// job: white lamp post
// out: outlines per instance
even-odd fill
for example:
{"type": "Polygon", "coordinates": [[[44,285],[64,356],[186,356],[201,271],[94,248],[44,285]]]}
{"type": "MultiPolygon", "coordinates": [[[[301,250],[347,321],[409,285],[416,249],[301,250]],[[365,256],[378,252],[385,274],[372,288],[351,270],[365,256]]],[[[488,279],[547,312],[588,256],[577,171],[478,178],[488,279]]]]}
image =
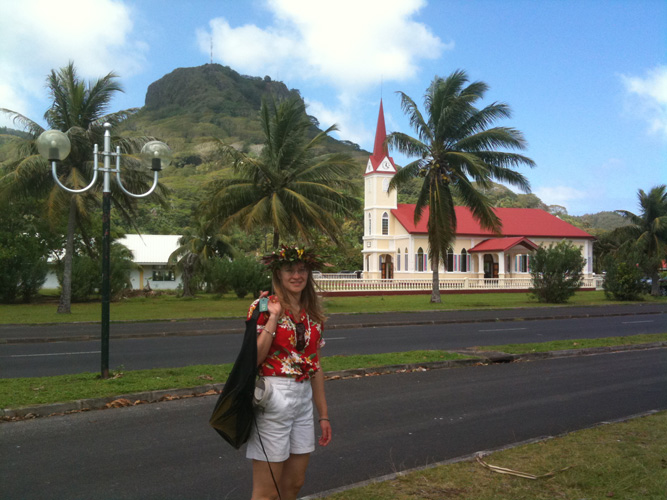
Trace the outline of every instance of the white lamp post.
{"type": "Polygon", "coordinates": [[[142,198],[151,194],[157,188],[159,171],[171,163],[171,151],[167,145],[159,141],[151,141],[145,144],[141,152],[142,158],[149,162],[154,173],[153,185],[147,192],[140,194],[130,193],[121,182],[120,161],[121,155],[119,146],[115,152],[111,152],[111,124],[104,123],[104,150],[99,153],[97,143],[94,147],[93,160],[94,175],[89,185],[81,189],[71,189],[62,184],[57,174],[57,163],[67,158],[71,149],[70,141],[65,133],[55,130],[49,130],[41,134],[37,140],[37,148],[41,156],[51,162],[53,178],[60,187],[68,192],[75,194],[84,192],[92,188],[97,180],[98,172],[103,172],[103,237],[102,270],[101,373],[102,378],[109,378],[109,350],[110,258],[110,214],[111,202],[110,175],[115,172],[118,185],[125,194],[137,198],[142,198]],[[99,166],[98,158],[99,154],[103,155],[103,167],[99,166]],[[115,157],[115,168],[111,167],[111,157],[115,157]]]}

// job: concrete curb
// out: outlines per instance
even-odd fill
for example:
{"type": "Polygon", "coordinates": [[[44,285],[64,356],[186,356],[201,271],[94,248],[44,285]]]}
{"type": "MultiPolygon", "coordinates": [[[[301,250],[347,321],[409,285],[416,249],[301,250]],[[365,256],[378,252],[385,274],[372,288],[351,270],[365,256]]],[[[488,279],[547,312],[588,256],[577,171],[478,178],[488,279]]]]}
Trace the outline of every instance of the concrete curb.
{"type": "MultiPolygon", "coordinates": [[[[330,380],[397,373],[402,373],[471,366],[572,357],[661,348],[667,347],[667,341],[653,343],[621,346],[555,351],[517,355],[498,352],[484,352],[480,358],[385,366],[325,372],[325,379],[330,380]]],[[[69,402],[38,405],[12,409],[0,409],[0,422],[52,416],[58,416],[86,411],[106,409],[195,397],[218,395],[225,383],[216,383],[187,388],[159,390],[97,398],[76,400],[69,402]]],[[[462,354],[472,355],[472,351],[457,351],[462,354]]]]}

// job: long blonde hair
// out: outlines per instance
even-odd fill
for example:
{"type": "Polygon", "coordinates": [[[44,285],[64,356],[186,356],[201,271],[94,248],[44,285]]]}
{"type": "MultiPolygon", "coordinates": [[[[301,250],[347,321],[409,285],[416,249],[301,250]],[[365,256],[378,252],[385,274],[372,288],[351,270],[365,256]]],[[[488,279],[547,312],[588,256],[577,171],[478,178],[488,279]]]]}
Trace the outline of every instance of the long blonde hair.
{"type": "MultiPolygon", "coordinates": [[[[301,304],[309,317],[321,324],[325,322],[326,318],[322,306],[320,298],[315,288],[315,283],[312,274],[312,269],[308,268],[308,275],[306,285],[304,289],[301,293],[301,304]]],[[[283,311],[290,308],[290,305],[286,303],[285,298],[286,294],[280,280],[280,272],[282,268],[273,269],[272,278],[273,291],[280,301],[283,308],[283,311]]],[[[293,311],[295,314],[299,311],[293,311]]]]}

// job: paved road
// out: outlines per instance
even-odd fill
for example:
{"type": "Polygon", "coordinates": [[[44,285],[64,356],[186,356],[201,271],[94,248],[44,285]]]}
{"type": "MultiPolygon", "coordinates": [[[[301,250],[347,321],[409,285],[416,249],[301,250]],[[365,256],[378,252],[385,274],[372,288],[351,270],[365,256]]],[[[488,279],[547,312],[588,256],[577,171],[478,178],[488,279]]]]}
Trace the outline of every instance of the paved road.
{"type": "MultiPolygon", "coordinates": [[[[640,304],[593,306],[564,306],[508,309],[504,310],[440,311],[427,311],[404,313],[354,314],[332,314],[327,322],[327,330],[381,326],[439,324],[473,322],[486,322],[541,319],[594,317],[616,315],[655,314],[667,314],[667,304],[640,304]]],[[[173,336],[202,335],[226,333],[242,333],[244,329],[243,320],[238,318],[220,319],[131,323],[112,323],[110,327],[110,338],[142,338],[154,336],[173,336]]],[[[96,323],[66,323],[47,325],[18,325],[6,324],[0,325],[0,343],[13,343],[76,340],[94,340],[100,338],[100,325],[96,323]]]]}
{"type": "MultiPolygon", "coordinates": [[[[474,323],[409,325],[327,330],[326,334],[327,342],[324,352],[325,356],[398,352],[424,349],[458,350],[474,346],[513,343],[542,342],[557,340],[605,337],[667,332],[667,314],[644,314],[642,315],[591,317],[587,318],[525,321],[494,323],[482,322],[474,323]]],[[[113,339],[110,346],[110,366],[113,371],[121,366],[128,370],[208,364],[232,363],[240,348],[242,333],[229,334],[113,339]]],[[[0,378],[45,376],[98,371],[100,363],[100,342],[96,341],[85,341],[0,344],[0,378]]]]}
{"type": "MultiPolygon", "coordinates": [[[[667,350],[656,350],[401,374],[327,382],[327,390],[334,432],[333,444],[314,453],[303,495],[310,494],[402,470],[546,435],[553,435],[651,410],[667,409],[667,350]]],[[[250,497],[250,467],[241,452],[234,451],[206,426],[215,398],[200,398],[112,410],[90,412],[0,425],[3,456],[0,465],[0,482],[5,500],[22,499],[237,499],[250,497]]]]}

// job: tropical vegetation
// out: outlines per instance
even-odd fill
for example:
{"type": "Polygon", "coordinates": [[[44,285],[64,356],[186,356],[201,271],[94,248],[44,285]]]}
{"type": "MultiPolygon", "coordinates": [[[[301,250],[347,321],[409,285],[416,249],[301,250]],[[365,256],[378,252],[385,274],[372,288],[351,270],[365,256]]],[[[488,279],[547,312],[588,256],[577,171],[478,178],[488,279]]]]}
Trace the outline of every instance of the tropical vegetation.
{"type": "Polygon", "coordinates": [[[500,232],[501,222],[492,209],[492,203],[482,190],[491,188],[493,180],[517,186],[526,192],[530,190],[529,181],[514,168],[521,165],[534,166],[533,160],[517,153],[502,151],[498,149],[522,150],[526,148],[526,142],[521,132],[513,128],[500,126],[489,127],[495,120],[512,117],[508,104],[495,102],[480,109],[475,104],[483,98],[489,87],[481,81],[468,84],[469,78],[463,70],[457,70],[446,78],[435,77],[427,90],[424,99],[426,115],[422,114],[414,100],[400,91],[402,107],[417,134],[416,138],[400,132],[391,133],[387,139],[388,144],[404,154],[418,158],[402,168],[392,179],[389,189],[396,189],[417,177],[422,179],[415,210],[415,224],[428,211],[428,230],[429,256],[433,273],[432,302],[440,302],[439,279],[440,262],[445,262],[448,251],[455,238],[457,224],[454,195],[469,209],[483,228],[500,232]]]}
{"type": "Polygon", "coordinates": [[[641,262],[643,270],[651,280],[651,294],[655,296],[660,295],[659,272],[663,262],[667,261],[667,185],[654,186],[647,194],[644,190],[638,190],[638,203],[641,211],[638,215],[626,210],[617,210],[630,224],[614,230],[614,236],[622,249],[632,248],[644,257],[641,262]]]}
{"type": "MultiPolygon", "coordinates": [[[[57,71],[52,70],[47,79],[47,88],[52,100],[51,106],[45,113],[44,118],[51,129],[59,130],[67,134],[72,146],[69,156],[59,164],[58,175],[61,182],[72,189],[82,189],[91,181],[93,168],[93,144],[102,144],[104,131],[103,124],[107,123],[116,126],[137,110],[131,110],[105,114],[113,96],[122,90],[117,76],[112,72],[101,78],[87,83],[78,76],[74,63],[70,63],[57,71]]],[[[75,233],[85,234],[91,218],[91,210],[99,205],[100,183],[84,193],[71,194],[58,187],[52,179],[50,165],[37,153],[35,141],[44,130],[37,122],[17,112],[2,108],[0,112],[12,118],[15,123],[27,131],[28,135],[13,139],[11,158],[5,162],[0,178],[0,198],[7,200],[18,200],[32,198],[44,200],[46,214],[54,226],[65,216],[67,220],[62,285],[58,313],[70,313],[72,268],[75,233]]],[[[114,141],[126,155],[124,161],[125,168],[124,184],[132,192],[143,192],[150,183],[150,178],[146,172],[141,170],[137,161],[127,154],[137,151],[150,138],[142,137],[137,138],[125,137],[114,141]]],[[[121,213],[129,219],[136,207],[136,200],[128,196],[112,183],[112,200],[121,213]]],[[[164,202],[165,189],[159,186],[155,198],[164,202]]]]}
{"type": "Polygon", "coordinates": [[[264,228],[272,231],[272,248],[278,248],[280,241],[291,238],[311,242],[322,233],[337,244],[341,239],[341,225],[344,217],[352,215],[352,211],[360,206],[360,201],[354,195],[357,187],[351,180],[359,166],[350,155],[343,153],[318,154],[318,147],[337,126],[332,126],[309,139],[306,133],[312,125],[305,112],[305,105],[301,99],[290,98],[279,102],[267,99],[262,102],[260,116],[265,145],[257,157],[221,143],[221,152],[233,160],[233,176],[213,181],[210,185],[206,203],[206,214],[225,230],[235,225],[247,230],[264,228]]]}
{"type": "Polygon", "coordinates": [[[551,244],[547,247],[539,246],[530,260],[531,288],[532,293],[540,302],[555,303],[565,303],[572,297],[583,282],[583,268],[585,264],[585,260],[579,248],[572,243],[564,240],[556,244],[551,244]]]}

